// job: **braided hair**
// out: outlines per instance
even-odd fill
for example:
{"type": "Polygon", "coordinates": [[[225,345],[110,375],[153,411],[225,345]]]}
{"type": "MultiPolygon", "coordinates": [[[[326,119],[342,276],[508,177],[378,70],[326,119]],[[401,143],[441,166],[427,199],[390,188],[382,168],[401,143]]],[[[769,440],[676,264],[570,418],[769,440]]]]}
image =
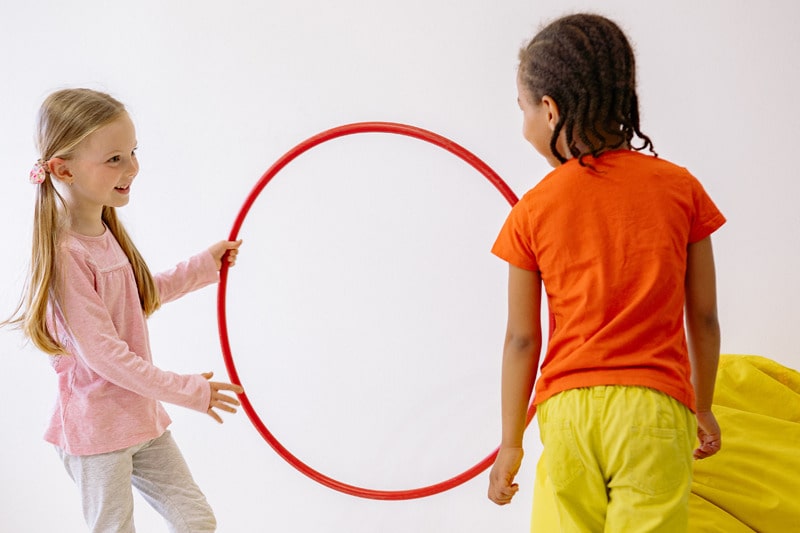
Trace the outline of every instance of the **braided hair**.
{"type": "Polygon", "coordinates": [[[624,33],[614,22],[602,16],[591,14],[574,14],[555,20],[540,31],[519,53],[519,77],[521,84],[538,103],[544,95],[550,96],[558,106],[560,115],[551,137],[550,150],[561,163],[567,162],[566,154],[561,154],[557,147],[557,141],[563,129],[571,156],[578,158],[583,166],[583,157],[590,154],[595,157],[604,151],[621,147],[642,150],[646,148],[656,156],[651,139],[640,131],[635,78],[635,63],[633,51],[624,33]],[[632,141],[635,134],[642,142],[641,146],[633,146],[632,141]]]}

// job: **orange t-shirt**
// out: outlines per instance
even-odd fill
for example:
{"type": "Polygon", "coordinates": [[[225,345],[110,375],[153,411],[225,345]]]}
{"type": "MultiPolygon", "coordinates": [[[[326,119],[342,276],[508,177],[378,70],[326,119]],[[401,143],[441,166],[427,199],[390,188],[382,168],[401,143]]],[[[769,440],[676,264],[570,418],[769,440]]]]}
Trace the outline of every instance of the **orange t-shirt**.
{"type": "Polygon", "coordinates": [[[695,402],[683,318],[687,245],[706,238],[726,221],[696,178],[685,169],[662,159],[628,150],[608,151],[597,158],[587,157],[583,161],[594,168],[582,166],[574,158],[551,172],[513,207],[491,251],[516,267],[540,272],[555,323],[536,387],[535,403],[540,403],[558,392],[573,388],[604,385],[646,386],[667,393],[693,410],[695,402]]]}

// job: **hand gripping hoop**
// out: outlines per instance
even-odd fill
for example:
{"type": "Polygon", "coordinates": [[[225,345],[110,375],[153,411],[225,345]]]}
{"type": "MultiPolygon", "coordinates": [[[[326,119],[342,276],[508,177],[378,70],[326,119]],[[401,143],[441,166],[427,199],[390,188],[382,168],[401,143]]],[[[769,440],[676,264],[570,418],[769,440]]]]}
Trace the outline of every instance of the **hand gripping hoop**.
{"type": "MultiPolygon", "coordinates": [[[[362,133],[388,133],[408,136],[428,142],[452,153],[470,165],[484,176],[503,196],[513,206],[519,199],[501,178],[485,163],[476,156],[456,143],[438,134],[413,126],[388,122],[360,122],[336,127],[317,134],[298,144],[275,162],[261,177],[247,197],[236,218],[229,236],[229,240],[236,240],[240,229],[250,209],[264,188],[277,173],[298,156],[321,143],[343,136],[362,133]]],[[[444,481],[429,486],[404,490],[377,490],[353,486],[331,478],[305,464],[282,445],[261,420],[245,393],[238,395],[243,409],[254,426],[268,444],[287,462],[302,473],[321,484],[337,491],[362,498],[381,500],[402,500],[426,497],[451,489],[473,478],[492,465],[497,454],[497,449],[481,461],[462,473],[444,481]]],[[[221,347],[228,375],[232,383],[241,385],[230,348],[226,316],[226,296],[228,263],[223,260],[218,287],[218,325],[221,347]]],[[[535,413],[535,407],[532,403],[528,410],[527,423],[531,421],[535,413]]]]}

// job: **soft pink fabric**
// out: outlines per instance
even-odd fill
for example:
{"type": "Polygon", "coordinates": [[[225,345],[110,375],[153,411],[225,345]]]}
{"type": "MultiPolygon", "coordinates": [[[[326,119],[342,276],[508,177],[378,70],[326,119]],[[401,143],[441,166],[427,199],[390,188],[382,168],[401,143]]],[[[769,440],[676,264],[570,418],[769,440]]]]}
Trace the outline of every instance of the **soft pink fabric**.
{"type": "MultiPolygon", "coordinates": [[[[121,449],[161,436],[171,421],[160,400],[204,412],[208,409],[211,388],[201,375],[182,375],[162,370],[153,365],[145,316],[140,306],[136,283],[130,263],[110,231],[106,231],[101,237],[89,237],[67,232],[59,248],[58,269],[63,282],[59,284],[59,303],[54,310],[54,319],[48,325],[67,352],[52,359],[58,378],[58,399],[44,438],[72,455],[92,455],[121,449]]],[[[218,280],[215,262],[209,251],[205,251],[154,277],[163,304],[218,280]]]]}

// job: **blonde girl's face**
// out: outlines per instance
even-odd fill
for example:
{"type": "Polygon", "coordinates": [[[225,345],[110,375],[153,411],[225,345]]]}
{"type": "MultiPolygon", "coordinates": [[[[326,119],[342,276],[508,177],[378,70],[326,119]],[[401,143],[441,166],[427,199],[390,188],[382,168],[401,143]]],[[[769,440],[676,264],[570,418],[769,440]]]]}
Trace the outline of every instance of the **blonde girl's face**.
{"type": "Polygon", "coordinates": [[[84,213],[101,213],[104,206],[121,207],[128,203],[131,186],[139,170],[139,165],[136,155],[137,142],[134,125],[127,113],[123,113],[119,118],[93,132],[78,146],[74,156],[68,163],[70,175],[64,180],[68,185],[65,192],[71,208],[84,213]]]}

